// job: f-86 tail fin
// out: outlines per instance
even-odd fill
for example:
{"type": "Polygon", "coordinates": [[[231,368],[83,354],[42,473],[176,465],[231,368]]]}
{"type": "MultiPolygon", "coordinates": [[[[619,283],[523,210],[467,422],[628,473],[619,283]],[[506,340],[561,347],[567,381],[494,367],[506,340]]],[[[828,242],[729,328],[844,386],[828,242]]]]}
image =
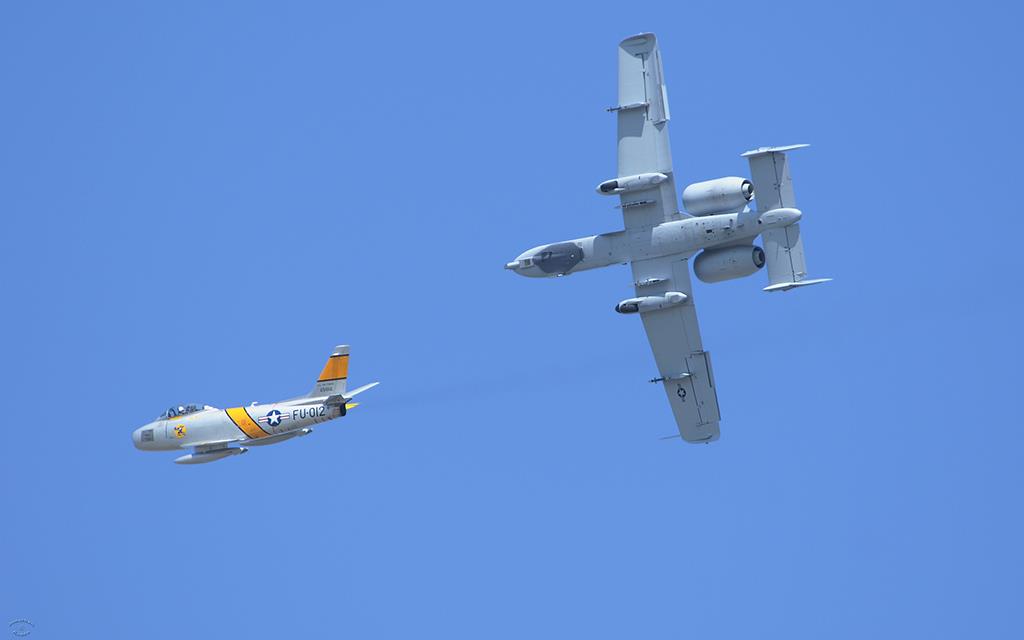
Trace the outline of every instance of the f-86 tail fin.
{"type": "Polygon", "coordinates": [[[347,379],[350,347],[346,345],[338,345],[332,352],[306,402],[321,402],[327,406],[339,406],[343,417],[348,409],[357,405],[350,402],[355,396],[377,386],[379,382],[374,382],[364,385],[353,390],[347,392],[347,379]]]}
{"type": "Polygon", "coordinates": [[[337,395],[342,395],[346,392],[350,345],[339,345],[334,348],[315,385],[309,396],[314,397],[337,395]]]}
{"type": "MultiPolygon", "coordinates": [[[[786,227],[771,229],[762,234],[769,281],[765,291],[784,291],[799,287],[826,282],[831,279],[806,279],[807,271],[799,223],[795,223],[786,227]]],[[[785,152],[810,146],[805,144],[778,147],[764,147],[746,152],[741,155],[749,160],[758,212],[762,213],[781,208],[797,208],[785,152]]]]}

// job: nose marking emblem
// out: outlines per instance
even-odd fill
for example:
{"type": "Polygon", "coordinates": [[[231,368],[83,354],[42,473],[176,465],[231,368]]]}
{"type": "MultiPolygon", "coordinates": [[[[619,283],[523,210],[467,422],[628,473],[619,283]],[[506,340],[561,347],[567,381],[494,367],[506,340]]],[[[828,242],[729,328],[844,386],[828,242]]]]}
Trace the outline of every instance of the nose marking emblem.
{"type": "Polygon", "coordinates": [[[187,428],[183,425],[176,425],[174,429],[176,437],[180,439],[181,438],[185,437],[187,432],[187,428]]]}

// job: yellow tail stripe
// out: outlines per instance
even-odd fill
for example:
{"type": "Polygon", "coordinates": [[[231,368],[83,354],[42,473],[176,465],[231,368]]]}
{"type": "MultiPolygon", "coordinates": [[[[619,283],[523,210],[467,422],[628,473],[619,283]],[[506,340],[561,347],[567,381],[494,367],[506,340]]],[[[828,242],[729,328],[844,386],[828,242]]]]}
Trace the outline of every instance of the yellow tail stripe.
{"type": "Polygon", "coordinates": [[[320,382],[338,380],[347,378],[348,364],[349,354],[339,354],[330,356],[318,380],[320,382]]]}
{"type": "Polygon", "coordinates": [[[249,437],[255,439],[270,435],[260,427],[249,415],[243,407],[231,408],[226,410],[227,415],[232,422],[249,437]]]}

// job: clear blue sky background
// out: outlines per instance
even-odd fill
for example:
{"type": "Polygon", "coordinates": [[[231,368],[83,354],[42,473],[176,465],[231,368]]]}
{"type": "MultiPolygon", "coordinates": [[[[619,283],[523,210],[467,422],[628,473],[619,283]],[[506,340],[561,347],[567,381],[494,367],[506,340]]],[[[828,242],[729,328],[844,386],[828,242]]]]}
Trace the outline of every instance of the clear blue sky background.
{"type": "Polygon", "coordinates": [[[0,177],[4,430],[0,474],[0,617],[30,619],[41,638],[597,637],[1011,637],[1021,630],[1021,394],[1020,9],[1007,3],[770,3],[440,4],[66,3],[8,2],[0,11],[0,177]],[[753,146],[810,142],[792,161],[811,272],[835,283],[785,295],[764,295],[765,276],[695,288],[706,345],[713,354],[723,416],[721,441],[706,447],[658,439],[675,432],[640,321],[611,311],[632,290],[626,266],[546,282],[516,278],[501,265],[531,245],[621,228],[619,212],[592,191],[615,167],[616,44],[621,38],[648,29],[660,37],[672,105],[676,184],[748,171],[739,153],[753,146]],[[179,467],[166,455],[133,451],[128,434],[172,403],[201,401],[223,407],[305,393],[333,344],[352,343],[352,383],[382,380],[357,411],[308,437],[207,466],[179,467]]]}

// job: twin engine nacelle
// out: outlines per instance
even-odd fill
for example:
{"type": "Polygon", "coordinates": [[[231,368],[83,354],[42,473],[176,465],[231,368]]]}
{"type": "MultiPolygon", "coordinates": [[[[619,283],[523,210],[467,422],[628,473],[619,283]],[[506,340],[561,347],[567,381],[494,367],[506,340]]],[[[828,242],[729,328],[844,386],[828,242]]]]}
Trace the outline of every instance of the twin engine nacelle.
{"type": "Polygon", "coordinates": [[[702,251],[693,262],[695,273],[700,280],[707,283],[712,283],[744,277],[753,274],[765,265],[765,254],[761,247],[748,245],[702,251]]]}
{"type": "Polygon", "coordinates": [[[627,299],[622,301],[615,306],[615,310],[619,313],[627,314],[636,313],[641,313],[663,309],[680,305],[686,302],[688,296],[681,292],[670,291],[660,295],[654,295],[627,299]]]}
{"type": "Polygon", "coordinates": [[[695,216],[701,216],[741,211],[754,196],[753,184],[748,180],[740,177],[726,177],[692,184],[686,187],[682,194],[683,205],[687,212],[695,216]]]}

